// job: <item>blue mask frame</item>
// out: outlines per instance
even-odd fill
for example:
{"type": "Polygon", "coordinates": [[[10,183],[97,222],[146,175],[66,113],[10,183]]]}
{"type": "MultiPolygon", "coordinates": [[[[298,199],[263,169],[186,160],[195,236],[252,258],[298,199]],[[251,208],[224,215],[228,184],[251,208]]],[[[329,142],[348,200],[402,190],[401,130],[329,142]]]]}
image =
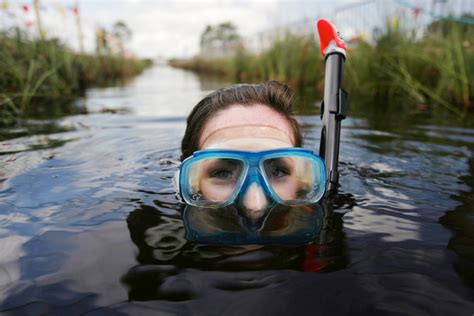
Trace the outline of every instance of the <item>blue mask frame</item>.
{"type": "Polygon", "coordinates": [[[284,205],[292,206],[297,205],[307,205],[315,203],[321,199],[325,192],[327,183],[326,170],[325,165],[323,160],[311,150],[303,148],[292,147],[288,148],[282,148],[259,151],[252,151],[221,149],[216,149],[200,150],[195,152],[183,161],[180,167],[177,184],[179,193],[182,199],[189,205],[204,207],[223,207],[235,202],[241,193],[246,191],[249,185],[255,182],[262,188],[266,196],[271,198],[275,202],[284,205]],[[319,174],[317,188],[315,195],[308,200],[289,201],[283,200],[278,196],[263,174],[263,161],[268,158],[294,156],[304,157],[312,160],[316,165],[319,174]],[[239,180],[233,193],[227,200],[221,202],[209,201],[197,201],[193,199],[187,184],[187,180],[190,166],[197,161],[210,158],[229,158],[239,160],[243,162],[243,170],[239,180]]]}

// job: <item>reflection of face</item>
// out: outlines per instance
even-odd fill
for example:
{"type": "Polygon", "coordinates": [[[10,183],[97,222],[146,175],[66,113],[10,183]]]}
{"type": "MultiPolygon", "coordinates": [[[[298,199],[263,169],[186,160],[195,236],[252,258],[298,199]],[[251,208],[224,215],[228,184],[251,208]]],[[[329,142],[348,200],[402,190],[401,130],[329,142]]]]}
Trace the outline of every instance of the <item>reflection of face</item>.
{"type": "MultiPolygon", "coordinates": [[[[218,112],[208,120],[203,129],[200,140],[200,149],[230,149],[255,151],[278,148],[293,147],[294,143],[293,131],[291,125],[285,117],[267,106],[259,104],[245,106],[236,104],[218,112]]],[[[228,198],[231,194],[242,169],[242,165],[225,159],[217,159],[206,162],[203,166],[206,175],[200,179],[203,196],[211,200],[222,200],[228,198]]],[[[279,161],[266,161],[265,166],[268,177],[278,194],[285,199],[291,199],[296,191],[294,177],[292,178],[293,171],[280,157],[279,161]]],[[[261,187],[253,182],[244,194],[243,201],[245,207],[249,212],[250,217],[259,217],[263,215],[262,211],[268,206],[268,201],[261,187]]]]}

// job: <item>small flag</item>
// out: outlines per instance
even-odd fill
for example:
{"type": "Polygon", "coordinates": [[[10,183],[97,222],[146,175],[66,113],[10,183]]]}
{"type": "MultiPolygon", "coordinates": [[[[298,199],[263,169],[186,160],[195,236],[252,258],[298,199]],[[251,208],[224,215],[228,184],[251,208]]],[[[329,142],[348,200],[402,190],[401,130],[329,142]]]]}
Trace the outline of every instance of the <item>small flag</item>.
{"type": "Polygon", "coordinates": [[[8,10],[9,6],[9,4],[7,0],[6,0],[0,3],[0,9],[7,10],[8,10]]]}
{"type": "Polygon", "coordinates": [[[412,9],[412,13],[415,19],[417,19],[421,12],[421,8],[417,7],[416,7],[412,9]]]}
{"type": "Polygon", "coordinates": [[[397,30],[399,27],[399,18],[398,16],[394,16],[396,17],[392,18],[390,22],[392,29],[397,30]]]}
{"type": "Polygon", "coordinates": [[[57,2],[54,5],[57,11],[64,17],[65,17],[66,13],[66,11],[64,7],[61,3],[57,2]]]}

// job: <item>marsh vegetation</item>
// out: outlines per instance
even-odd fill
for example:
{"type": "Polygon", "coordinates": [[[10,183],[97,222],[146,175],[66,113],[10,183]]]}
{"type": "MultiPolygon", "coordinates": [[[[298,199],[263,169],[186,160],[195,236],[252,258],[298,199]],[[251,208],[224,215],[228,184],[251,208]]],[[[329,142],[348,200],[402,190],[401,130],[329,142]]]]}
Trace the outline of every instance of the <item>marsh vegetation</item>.
{"type": "Polygon", "coordinates": [[[148,60],[121,56],[117,54],[93,54],[75,53],[55,39],[30,39],[22,30],[16,29],[7,33],[0,33],[0,126],[8,126],[17,123],[20,118],[50,118],[87,111],[84,107],[79,107],[74,104],[74,100],[85,93],[86,89],[93,86],[102,86],[121,83],[140,73],[152,63],[148,60]]]}
{"type": "MultiPolygon", "coordinates": [[[[474,26],[455,22],[450,20],[435,21],[428,26],[422,36],[414,31],[407,31],[387,23],[387,27],[372,43],[362,40],[349,44],[349,57],[346,63],[345,86],[351,93],[352,100],[356,100],[356,110],[368,104],[388,110],[403,111],[408,114],[427,113],[443,115],[447,114],[461,119],[474,109],[474,82],[472,78],[474,71],[474,26]]],[[[289,83],[293,87],[304,90],[312,89],[318,97],[322,98],[324,85],[324,65],[316,39],[312,36],[301,36],[288,34],[272,44],[270,48],[258,54],[251,54],[242,47],[231,57],[209,59],[201,56],[190,59],[177,59],[169,61],[172,66],[188,69],[201,73],[221,75],[238,82],[253,81],[277,80],[289,83]]]]}

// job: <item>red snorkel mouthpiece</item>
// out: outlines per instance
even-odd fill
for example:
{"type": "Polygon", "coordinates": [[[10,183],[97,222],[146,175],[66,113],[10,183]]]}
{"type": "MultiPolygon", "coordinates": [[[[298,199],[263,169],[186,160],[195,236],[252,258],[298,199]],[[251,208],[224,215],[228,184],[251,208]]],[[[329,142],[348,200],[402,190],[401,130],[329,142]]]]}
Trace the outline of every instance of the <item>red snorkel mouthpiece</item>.
{"type": "Polygon", "coordinates": [[[345,59],[346,50],[346,46],[333,24],[326,19],[319,19],[317,23],[317,27],[319,35],[320,41],[320,45],[322,56],[326,58],[329,54],[334,53],[338,53],[342,54],[345,59]]]}

